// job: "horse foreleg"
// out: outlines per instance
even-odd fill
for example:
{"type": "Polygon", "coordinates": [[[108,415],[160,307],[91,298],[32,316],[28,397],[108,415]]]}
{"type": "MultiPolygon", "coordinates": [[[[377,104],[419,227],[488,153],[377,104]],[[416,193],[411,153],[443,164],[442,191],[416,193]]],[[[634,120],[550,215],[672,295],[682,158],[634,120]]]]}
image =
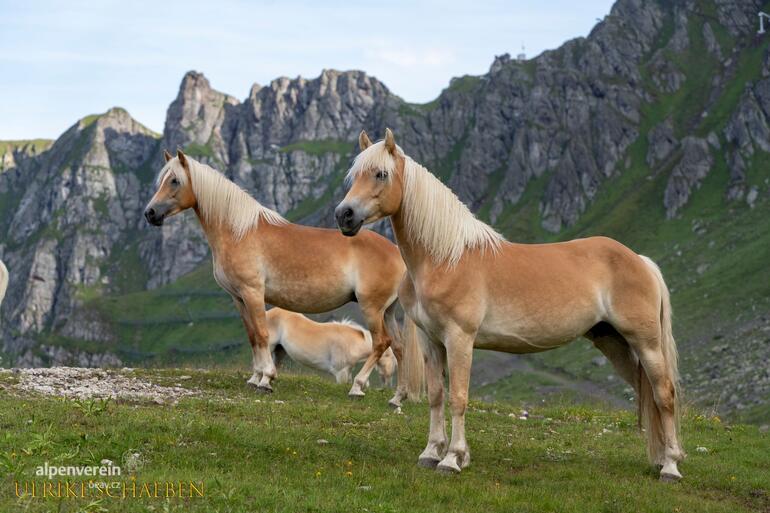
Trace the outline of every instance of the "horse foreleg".
{"type": "Polygon", "coordinates": [[[424,346],[426,362],[425,371],[428,399],[430,407],[430,427],[427,445],[418,458],[418,465],[423,467],[434,468],[441,460],[446,452],[447,440],[444,412],[444,371],[446,359],[446,351],[443,345],[429,341],[424,346]]]}
{"type": "Polygon", "coordinates": [[[469,386],[473,346],[475,335],[464,333],[458,329],[448,331],[445,341],[449,378],[450,408],[452,420],[452,433],[448,452],[437,466],[438,471],[456,473],[470,464],[470,454],[465,435],[464,417],[468,401],[469,386]]]}
{"type": "Polygon", "coordinates": [[[264,300],[261,294],[250,290],[243,293],[243,305],[245,316],[249,321],[247,327],[254,357],[254,376],[260,375],[260,379],[257,388],[262,391],[272,392],[271,381],[276,377],[277,373],[269,344],[269,334],[266,317],[264,300]]]}
{"type": "Polygon", "coordinates": [[[238,310],[247,333],[252,350],[252,376],[247,380],[247,384],[257,387],[262,379],[262,374],[259,370],[260,366],[258,363],[258,359],[260,355],[257,349],[255,336],[253,337],[254,328],[251,322],[251,317],[248,312],[242,299],[238,298],[234,298],[234,303],[237,309],[238,310]]]}

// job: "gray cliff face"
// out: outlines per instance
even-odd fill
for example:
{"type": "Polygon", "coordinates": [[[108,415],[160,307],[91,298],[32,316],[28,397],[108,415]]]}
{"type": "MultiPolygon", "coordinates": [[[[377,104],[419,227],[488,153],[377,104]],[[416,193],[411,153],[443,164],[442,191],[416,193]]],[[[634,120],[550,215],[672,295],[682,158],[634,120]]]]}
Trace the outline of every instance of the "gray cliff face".
{"type": "Polygon", "coordinates": [[[154,135],[119,108],[78,122],[51,145],[0,147],[0,255],[12,270],[10,290],[2,312],[4,350],[18,353],[35,343],[35,336],[50,330],[76,339],[109,340],[111,331],[96,318],[84,317],[77,305],[102,293],[124,291],[114,280],[114,269],[133,261],[132,290],[164,286],[198,267],[210,254],[196,218],[190,211],[168,220],[161,229],[146,226],[140,214],[153,192],[153,178],[163,165],[162,150],[184,148],[189,155],[220,170],[264,204],[295,220],[329,227],[333,205],[343,194],[342,177],[356,151],[357,135],[362,128],[379,138],[388,125],[405,151],[440,176],[483,218],[496,224],[525,200],[534,202],[540,228],[555,233],[580,221],[582,213],[602,194],[602,184],[635,164],[665,178],[665,190],[658,200],[670,218],[679,215],[720,159],[726,159],[731,179],[724,196],[753,204],[763,198],[747,184],[747,165],[757,152],[770,152],[770,54],[763,54],[764,76],[748,83],[724,122],[706,135],[695,130],[707,112],[682,121],[669,112],[651,119],[650,106],[690,85],[683,53],[697,47],[719,64],[710,83],[704,83],[708,108],[735,78],[736,50],[723,45],[725,33],[751,45],[758,0],[716,0],[703,23],[703,2],[620,0],[587,37],[573,40],[532,60],[519,62],[505,55],[496,58],[484,76],[455,78],[435,101],[420,106],[406,103],[375,78],[358,71],[325,70],[317,79],[279,78],[264,86],[254,85],[242,101],[214,89],[200,72],[187,72],[167,113],[163,136],[154,135]],[[643,141],[642,162],[631,162],[630,148],[643,141]]]}
{"type": "MultiPolygon", "coordinates": [[[[8,204],[3,207],[9,218],[4,244],[4,258],[11,272],[11,285],[4,315],[15,334],[20,338],[43,331],[47,327],[62,327],[81,299],[109,284],[109,276],[103,273],[102,266],[114,252],[118,242],[136,228],[141,210],[139,171],[157,147],[156,136],[131,118],[124,110],[115,108],[100,116],[84,118],[63,134],[49,150],[39,156],[34,169],[25,171],[13,170],[0,175],[0,183],[9,193],[8,204]],[[14,179],[14,173],[23,174],[23,179],[14,179]]],[[[4,337],[4,345],[12,344],[13,337],[4,337]]]]}
{"type": "Polygon", "coordinates": [[[665,190],[664,203],[668,218],[674,217],[679,209],[686,204],[690,196],[701,184],[713,166],[713,158],[707,141],[693,137],[686,137],[682,142],[682,158],[674,168],[665,190]]]}
{"type": "Polygon", "coordinates": [[[766,51],[762,64],[763,68],[762,79],[753,84],[747,84],[736,108],[724,129],[723,134],[729,145],[730,149],[727,154],[727,161],[730,172],[730,181],[727,195],[729,199],[738,200],[746,199],[751,205],[756,198],[756,189],[749,189],[746,183],[747,175],[746,164],[754,155],[756,151],[770,152],[770,51],[766,51]]]}

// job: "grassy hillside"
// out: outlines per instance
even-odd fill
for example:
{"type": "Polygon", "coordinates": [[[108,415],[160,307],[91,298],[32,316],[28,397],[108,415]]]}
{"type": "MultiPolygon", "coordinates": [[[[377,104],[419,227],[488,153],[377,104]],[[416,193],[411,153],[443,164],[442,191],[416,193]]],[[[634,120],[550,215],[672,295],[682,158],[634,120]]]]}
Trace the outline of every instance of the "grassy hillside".
{"type": "Polygon", "coordinates": [[[313,377],[282,376],[272,396],[259,396],[244,385],[246,374],[226,371],[144,370],[132,376],[163,385],[177,385],[197,391],[197,396],[180,400],[176,405],[129,401],[74,401],[22,394],[14,389],[15,374],[0,374],[0,383],[7,391],[0,396],[0,488],[0,510],[40,512],[165,511],[237,512],[246,511],[358,511],[381,512],[412,511],[485,511],[560,512],[679,511],[720,512],[768,511],[770,472],[766,455],[770,450],[770,439],[754,427],[724,424],[720,419],[689,414],[682,429],[689,457],[681,467],[686,479],[674,485],[660,483],[645,459],[643,443],[631,413],[571,406],[534,407],[527,421],[518,419],[519,409],[508,405],[472,401],[466,420],[473,464],[459,476],[445,476],[416,466],[416,457],[425,445],[428,417],[426,404],[406,404],[401,415],[386,408],[388,391],[371,391],[364,400],[352,401],[345,396],[346,387],[313,377]],[[137,482],[191,481],[202,484],[204,496],[187,499],[64,500],[16,499],[13,482],[30,480],[37,465],[99,465],[104,458],[119,464],[135,452],[140,465],[133,476],[137,482]]]}

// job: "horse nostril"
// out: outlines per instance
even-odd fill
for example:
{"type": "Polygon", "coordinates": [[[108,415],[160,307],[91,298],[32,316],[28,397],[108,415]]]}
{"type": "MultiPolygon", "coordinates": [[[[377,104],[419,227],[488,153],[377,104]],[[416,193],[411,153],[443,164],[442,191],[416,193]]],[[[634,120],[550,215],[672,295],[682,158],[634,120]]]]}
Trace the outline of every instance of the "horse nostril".
{"type": "Polygon", "coordinates": [[[154,208],[148,208],[145,213],[145,216],[149,218],[151,218],[155,216],[155,212],[154,208]]]}
{"type": "Polygon", "coordinates": [[[353,216],[353,209],[351,208],[346,208],[343,212],[343,218],[346,219],[351,219],[353,216]]]}

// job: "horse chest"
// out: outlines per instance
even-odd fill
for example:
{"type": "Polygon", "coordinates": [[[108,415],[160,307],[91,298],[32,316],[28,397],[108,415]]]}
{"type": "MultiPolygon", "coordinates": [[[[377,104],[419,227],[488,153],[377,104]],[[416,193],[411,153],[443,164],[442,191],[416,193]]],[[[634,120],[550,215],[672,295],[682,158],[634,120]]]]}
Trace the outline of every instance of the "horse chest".
{"type": "Polygon", "coordinates": [[[214,278],[218,285],[232,296],[235,297],[239,297],[237,289],[233,281],[229,277],[225,271],[223,267],[215,264],[214,269],[214,278]]]}

